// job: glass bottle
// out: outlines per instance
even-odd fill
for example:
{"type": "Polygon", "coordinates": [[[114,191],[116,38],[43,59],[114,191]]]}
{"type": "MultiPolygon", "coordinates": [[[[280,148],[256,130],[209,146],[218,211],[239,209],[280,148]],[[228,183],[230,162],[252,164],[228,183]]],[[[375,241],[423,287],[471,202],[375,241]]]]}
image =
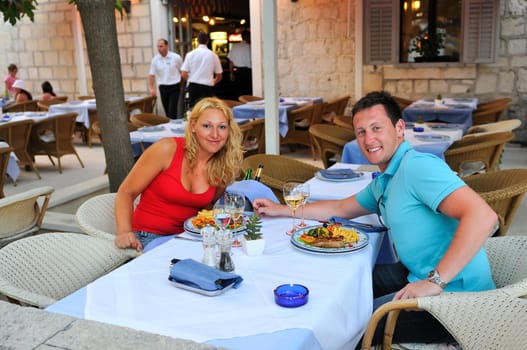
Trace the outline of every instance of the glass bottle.
{"type": "Polygon", "coordinates": [[[213,226],[207,225],[200,230],[203,241],[203,254],[202,263],[212,267],[216,267],[217,262],[216,261],[216,245],[215,236],[216,230],[213,226]]]}

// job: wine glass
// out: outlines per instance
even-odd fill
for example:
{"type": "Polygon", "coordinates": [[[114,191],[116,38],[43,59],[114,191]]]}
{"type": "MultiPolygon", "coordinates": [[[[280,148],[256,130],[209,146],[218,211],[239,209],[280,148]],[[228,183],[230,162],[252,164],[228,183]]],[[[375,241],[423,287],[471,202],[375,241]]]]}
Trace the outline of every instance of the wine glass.
{"type": "Polygon", "coordinates": [[[298,227],[303,227],[307,226],[304,221],[304,207],[310,195],[310,191],[309,184],[305,183],[299,186],[302,194],[303,200],[301,205],[302,211],[302,219],[300,223],[299,222],[298,227]]]}
{"type": "MultiPolygon", "coordinates": [[[[243,213],[245,206],[245,197],[243,194],[236,192],[227,192],[225,195],[225,206],[226,210],[230,212],[232,228],[236,228],[236,224],[241,222],[243,219],[243,213]]],[[[234,239],[232,245],[235,247],[239,247],[242,245],[234,234],[234,239]]]]}
{"type": "Polygon", "coordinates": [[[301,188],[302,183],[294,182],[286,182],[283,186],[283,194],[285,202],[291,210],[292,216],[293,225],[291,229],[285,232],[289,235],[292,235],[296,229],[295,220],[296,210],[302,203],[304,199],[301,188]]]}
{"type": "Polygon", "coordinates": [[[220,199],[214,204],[213,209],[213,214],[214,220],[220,231],[225,231],[230,222],[231,218],[231,214],[229,210],[227,210],[227,208],[225,204],[225,201],[221,201],[221,199],[220,199]]]}

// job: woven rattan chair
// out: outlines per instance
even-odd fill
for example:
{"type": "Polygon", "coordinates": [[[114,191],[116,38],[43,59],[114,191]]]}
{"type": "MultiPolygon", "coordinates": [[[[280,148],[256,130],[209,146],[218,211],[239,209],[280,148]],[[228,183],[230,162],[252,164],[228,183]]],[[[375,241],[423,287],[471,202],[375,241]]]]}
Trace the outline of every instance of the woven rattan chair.
{"type": "Polygon", "coordinates": [[[80,100],[94,100],[95,98],[95,96],[93,95],[80,95],[82,96],[77,96],[77,99],[80,100]]]}
{"type": "Polygon", "coordinates": [[[278,155],[257,154],[244,158],[242,165],[242,169],[252,168],[255,171],[260,164],[264,166],[261,176],[261,182],[271,188],[279,200],[283,203],[283,185],[288,181],[304,182],[312,178],[317,171],[321,170],[320,168],[289,157],[278,155]]]}
{"type": "Polygon", "coordinates": [[[247,102],[263,100],[263,97],[256,96],[250,95],[240,95],[238,99],[239,99],[240,102],[247,103],[247,102]]]}
{"type": "Polygon", "coordinates": [[[40,180],[41,178],[40,174],[31,155],[28,152],[28,144],[33,123],[32,119],[28,119],[4,124],[0,124],[0,138],[6,141],[13,148],[19,164],[29,166],[40,180]]]}
{"type": "Polygon", "coordinates": [[[496,106],[502,106],[504,105],[508,107],[508,105],[512,102],[511,98],[506,97],[504,98],[498,98],[488,101],[479,103],[477,106],[477,110],[482,110],[495,107],[496,106]]]}
{"type": "Polygon", "coordinates": [[[59,173],[62,173],[61,157],[65,155],[72,154],[76,156],[83,169],[84,165],[73,144],[72,136],[74,131],[77,113],[69,113],[50,117],[34,123],[31,131],[28,149],[32,157],[39,155],[47,155],[53,165],[55,165],[52,156],[58,159],[58,167],[59,173]]]}
{"type": "Polygon", "coordinates": [[[486,134],[500,132],[512,131],[520,127],[522,123],[520,119],[510,119],[508,120],[504,120],[492,123],[484,124],[479,125],[470,127],[464,137],[473,137],[480,136],[486,134]]]}
{"type": "Polygon", "coordinates": [[[236,106],[244,104],[244,102],[233,100],[226,99],[222,99],[222,100],[225,104],[231,108],[236,106]]]}
{"type": "Polygon", "coordinates": [[[146,113],[154,113],[157,99],[157,96],[148,96],[143,99],[143,112],[146,113]]]}
{"type": "Polygon", "coordinates": [[[527,169],[507,169],[488,173],[475,175],[464,178],[465,183],[479,194],[492,208],[498,214],[500,221],[500,226],[498,230],[495,234],[497,236],[505,236],[521,204],[527,190],[527,169]]]}
{"type": "Polygon", "coordinates": [[[242,144],[244,149],[244,156],[246,157],[253,154],[260,153],[265,153],[265,119],[261,118],[262,119],[256,119],[241,125],[240,128],[243,136],[242,140],[242,144]]]}
{"type": "Polygon", "coordinates": [[[498,168],[499,163],[505,144],[513,139],[513,132],[502,132],[498,133],[487,134],[475,137],[464,138],[453,143],[444,153],[445,160],[452,170],[456,171],[461,176],[468,176],[484,169],[486,172],[493,171],[498,168]]]}
{"type": "Polygon", "coordinates": [[[6,173],[11,153],[14,149],[11,147],[0,147],[0,198],[4,198],[5,197],[3,189],[4,189],[4,182],[6,177],[6,173]]]}
{"type": "Polygon", "coordinates": [[[330,160],[331,158],[336,156],[340,159],[345,144],[355,138],[355,134],[352,130],[329,124],[315,124],[310,127],[309,131],[312,136],[317,147],[325,168],[327,168],[333,164],[330,160]]]}
{"type": "Polygon", "coordinates": [[[54,232],[39,235],[18,240],[0,249],[0,292],[13,301],[42,308],[46,307],[97,279],[131,259],[136,253],[130,250],[119,249],[110,241],[76,233],[54,232]]]}
{"type": "Polygon", "coordinates": [[[414,101],[404,98],[392,95],[392,97],[398,104],[401,110],[402,110],[413,103],[414,101]]]}
{"type": "Polygon", "coordinates": [[[498,104],[494,106],[490,106],[483,109],[479,108],[474,111],[472,115],[472,124],[477,125],[486,124],[500,121],[503,117],[505,113],[509,106],[508,102],[507,104],[498,104]]]}
{"type": "Polygon", "coordinates": [[[42,221],[46,212],[49,200],[54,190],[50,185],[36,188],[0,199],[0,247],[14,240],[39,232],[42,221]]]}
{"type": "Polygon", "coordinates": [[[366,330],[363,340],[362,349],[370,349],[373,335],[379,321],[388,314],[385,328],[383,349],[390,349],[399,312],[405,309],[418,308],[430,313],[444,325],[464,350],[495,349],[527,349],[527,333],[524,328],[527,321],[527,299],[521,297],[527,297],[527,236],[509,236],[488,239],[485,247],[491,264],[493,278],[498,289],[492,291],[465,293],[443,293],[437,296],[395,301],[390,302],[382,306],[374,312],[366,330]]]}
{"type": "Polygon", "coordinates": [[[320,112],[321,106],[317,104],[310,105],[291,110],[287,112],[288,120],[288,130],[286,136],[280,138],[280,145],[290,145],[292,151],[295,144],[299,144],[307,146],[311,148],[312,156],[315,161],[316,157],[315,151],[316,147],[313,143],[308,128],[311,123],[313,116],[320,112]],[[297,122],[308,120],[307,127],[301,127],[297,126],[297,122]]]}
{"type": "Polygon", "coordinates": [[[50,105],[65,103],[69,97],[65,96],[59,96],[61,97],[56,97],[51,99],[45,100],[38,100],[37,102],[38,110],[41,111],[48,111],[50,105]]]}
{"type": "Polygon", "coordinates": [[[144,98],[140,98],[132,101],[126,101],[125,103],[128,116],[129,121],[130,120],[132,115],[140,113],[144,113],[144,108],[145,102],[144,98]]]}
{"type": "Polygon", "coordinates": [[[330,113],[336,116],[340,116],[344,115],[345,110],[348,104],[350,99],[350,95],[345,95],[347,96],[342,96],[337,98],[326,101],[325,104],[323,111],[322,109],[322,114],[326,114],[330,113]]]}
{"type": "Polygon", "coordinates": [[[135,127],[140,128],[146,126],[152,126],[166,123],[170,122],[170,119],[164,116],[159,115],[151,113],[137,113],[139,114],[135,114],[130,117],[130,121],[135,127]]]}
{"type": "Polygon", "coordinates": [[[26,101],[12,104],[3,108],[4,113],[5,112],[19,112],[34,111],[38,111],[38,104],[37,100],[29,100],[31,101],[26,101]]]}

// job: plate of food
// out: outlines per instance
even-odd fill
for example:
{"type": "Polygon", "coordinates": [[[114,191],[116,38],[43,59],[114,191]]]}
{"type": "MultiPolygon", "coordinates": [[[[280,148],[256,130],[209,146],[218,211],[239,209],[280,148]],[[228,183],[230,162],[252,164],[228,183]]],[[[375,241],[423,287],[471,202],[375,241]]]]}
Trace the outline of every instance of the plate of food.
{"type": "Polygon", "coordinates": [[[297,230],[291,237],[291,242],[294,247],[305,252],[320,254],[345,254],[354,252],[362,249],[368,245],[369,239],[367,234],[354,227],[347,225],[342,225],[337,222],[332,224],[323,224],[312,226],[297,230]]]}
{"type": "Polygon", "coordinates": [[[315,172],[315,177],[320,180],[334,182],[341,182],[356,181],[362,179],[364,175],[364,173],[347,168],[342,168],[338,169],[326,169],[315,172]]]}
{"type": "MultiPolygon", "coordinates": [[[[199,211],[197,215],[188,219],[184,223],[184,228],[186,232],[192,235],[197,237],[201,237],[200,229],[208,225],[218,228],[215,223],[212,210],[204,210],[199,211]]],[[[245,213],[233,223],[231,222],[228,227],[235,235],[245,230],[245,226],[247,219],[247,214],[245,213]]]]}

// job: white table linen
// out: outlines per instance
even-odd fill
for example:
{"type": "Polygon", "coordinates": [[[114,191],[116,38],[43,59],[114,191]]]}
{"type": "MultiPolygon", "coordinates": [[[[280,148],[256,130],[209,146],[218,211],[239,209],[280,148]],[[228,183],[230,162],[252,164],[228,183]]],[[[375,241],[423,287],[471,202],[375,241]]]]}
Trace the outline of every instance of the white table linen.
{"type": "Polygon", "coordinates": [[[296,250],[289,241],[290,237],[284,234],[291,224],[291,218],[264,218],[264,233],[266,241],[266,248],[263,256],[247,256],[239,249],[234,249],[233,259],[236,266],[236,273],[245,278],[239,289],[229,290],[219,297],[209,297],[176,288],[167,280],[169,271],[168,265],[171,258],[190,258],[201,260],[202,248],[200,243],[174,239],[154,249],[87,286],[85,318],[176,337],[188,338],[199,342],[215,339],[249,336],[288,329],[301,328],[311,329],[324,350],[353,348],[359,340],[372,311],[371,273],[380,242],[378,234],[370,234],[370,244],[359,252],[343,255],[324,256],[306,253],[296,250]],[[300,283],[310,288],[309,301],[305,306],[293,309],[283,308],[275,304],[273,293],[274,287],[285,283],[300,283]]]}
{"type": "Polygon", "coordinates": [[[88,130],[90,126],[89,116],[88,109],[96,110],[96,105],[94,100],[86,100],[84,101],[71,101],[59,104],[54,104],[49,106],[49,114],[77,113],[76,121],[83,124],[88,130]]]}
{"type": "MultiPolygon", "coordinates": [[[[17,162],[17,158],[14,152],[10,152],[10,157],[8,161],[7,170],[6,168],[6,173],[13,181],[17,180],[20,174],[20,169],[17,162]]],[[[10,146],[5,142],[1,141],[0,141],[0,148],[6,148],[10,146]]]]}

